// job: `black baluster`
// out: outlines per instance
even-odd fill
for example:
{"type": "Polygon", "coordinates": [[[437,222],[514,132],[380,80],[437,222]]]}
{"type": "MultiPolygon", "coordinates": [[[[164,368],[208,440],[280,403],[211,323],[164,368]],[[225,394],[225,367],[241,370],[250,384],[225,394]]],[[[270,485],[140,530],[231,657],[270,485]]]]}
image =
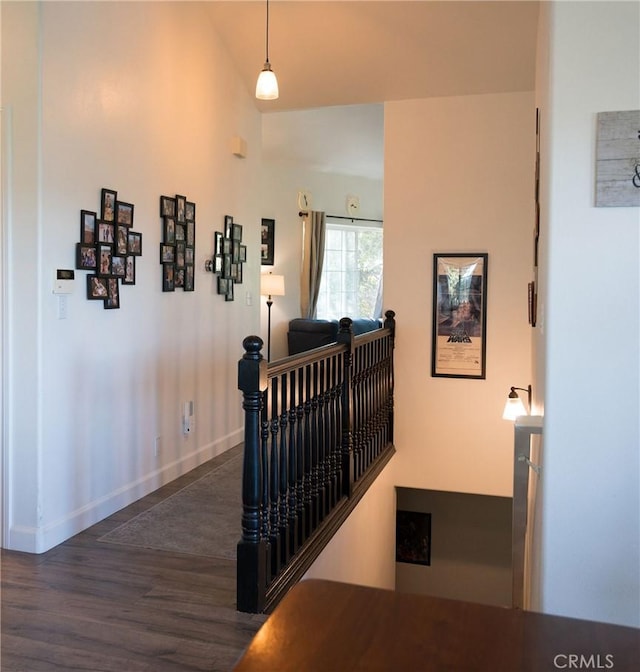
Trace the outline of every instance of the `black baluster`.
{"type": "Polygon", "coordinates": [[[336,340],[347,345],[347,350],[344,354],[343,367],[341,427],[341,451],[342,477],[341,494],[351,497],[355,477],[353,449],[353,414],[352,391],[353,340],[352,321],[349,317],[340,319],[340,325],[336,340]]]}

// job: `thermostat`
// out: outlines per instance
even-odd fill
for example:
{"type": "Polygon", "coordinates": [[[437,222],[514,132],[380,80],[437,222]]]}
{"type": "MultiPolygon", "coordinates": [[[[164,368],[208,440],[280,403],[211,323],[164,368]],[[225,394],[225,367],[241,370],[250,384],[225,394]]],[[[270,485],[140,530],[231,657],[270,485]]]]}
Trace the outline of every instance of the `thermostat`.
{"type": "Polygon", "coordinates": [[[55,294],[69,294],[74,291],[75,281],[75,274],[74,270],[68,269],[57,269],[55,273],[53,292],[55,294]]]}

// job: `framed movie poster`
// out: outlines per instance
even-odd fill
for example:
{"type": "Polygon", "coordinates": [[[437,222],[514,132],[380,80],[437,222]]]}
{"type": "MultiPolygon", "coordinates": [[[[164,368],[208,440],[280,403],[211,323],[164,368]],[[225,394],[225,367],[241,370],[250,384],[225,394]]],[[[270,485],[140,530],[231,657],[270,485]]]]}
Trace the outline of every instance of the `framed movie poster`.
{"type": "Polygon", "coordinates": [[[488,253],[435,253],[434,257],[433,290],[432,376],[485,379],[486,375],[486,309],[488,253]]]}

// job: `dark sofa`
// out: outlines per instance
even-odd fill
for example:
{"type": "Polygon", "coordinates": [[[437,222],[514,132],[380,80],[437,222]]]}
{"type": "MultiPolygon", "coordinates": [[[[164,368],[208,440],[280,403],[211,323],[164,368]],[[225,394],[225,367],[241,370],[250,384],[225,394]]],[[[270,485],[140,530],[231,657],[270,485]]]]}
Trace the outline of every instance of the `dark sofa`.
{"type": "MultiPolygon", "coordinates": [[[[288,354],[293,355],[335,342],[339,328],[339,320],[329,320],[297,318],[289,321],[288,340],[288,354]]],[[[352,326],[354,334],[357,335],[380,328],[382,325],[380,320],[365,318],[354,318],[352,326]]]]}

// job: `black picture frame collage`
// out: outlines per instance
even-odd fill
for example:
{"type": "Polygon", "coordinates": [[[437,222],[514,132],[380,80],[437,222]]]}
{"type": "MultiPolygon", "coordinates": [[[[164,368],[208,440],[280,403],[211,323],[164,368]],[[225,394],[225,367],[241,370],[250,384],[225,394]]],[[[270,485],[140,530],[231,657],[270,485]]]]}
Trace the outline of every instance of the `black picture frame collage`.
{"type": "Polygon", "coordinates": [[[181,288],[186,292],[191,292],[195,290],[195,246],[196,204],[190,201],[183,195],[168,196],[162,195],[160,199],[160,214],[162,221],[162,241],[160,245],[160,263],[162,267],[162,292],[173,292],[177,288],[181,288]]]}
{"type": "Polygon", "coordinates": [[[134,218],[134,204],[118,200],[117,191],[107,188],[101,188],[100,215],[95,211],[81,209],[80,214],[80,241],[76,245],[76,269],[91,271],[87,276],[87,300],[101,300],[105,309],[120,309],[120,285],[136,285],[136,257],[142,256],[142,234],[132,229],[134,218]]]}
{"type": "Polygon", "coordinates": [[[224,296],[226,301],[234,301],[234,286],[243,283],[243,266],[247,259],[247,246],[242,244],[243,228],[239,223],[235,222],[232,215],[224,215],[224,232],[214,231],[214,251],[210,268],[217,277],[217,293],[224,296]]]}

